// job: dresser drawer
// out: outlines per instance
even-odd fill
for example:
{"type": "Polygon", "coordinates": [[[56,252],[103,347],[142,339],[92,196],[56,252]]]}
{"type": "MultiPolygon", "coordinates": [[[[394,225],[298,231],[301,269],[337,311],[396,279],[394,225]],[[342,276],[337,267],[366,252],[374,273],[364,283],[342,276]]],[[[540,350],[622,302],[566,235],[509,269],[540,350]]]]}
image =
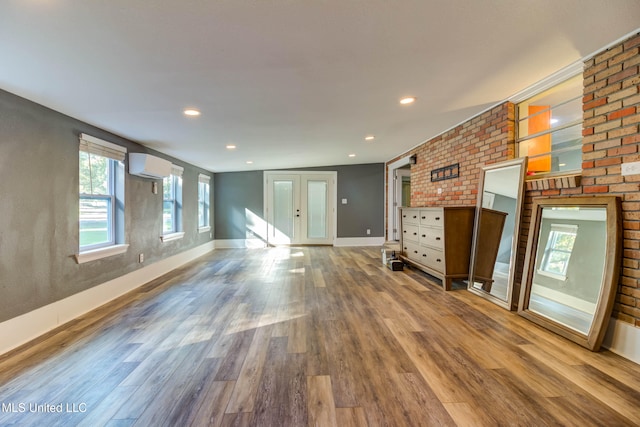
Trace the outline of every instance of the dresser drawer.
{"type": "Polygon", "coordinates": [[[403,239],[417,243],[419,242],[419,229],[418,225],[405,224],[403,228],[403,239]]]}
{"type": "Polygon", "coordinates": [[[417,262],[423,263],[425,248],[417,244],[409,242],[403,242],[403,252],[405,256],[417,262]]]}
{"type": "Polygon", "coordinates": [[[439,272],[444,272],[445,268],[445,262],[444,255],[443,251],[428,247],[424,247],[421,252],[422,252],[423,256],[421,256],[422,262],[425,265],[439,272]]]}
{"type": "Polygon", "coordinates": [[[420,223],[420,219],[419,217],[420,213],[418,210],[404,209],[402,211],[402,217],[403,227],[405,223],[406,224],[418,224],[420,223]]]}
{"type": "Polygon", "coordinates": [[[444,223],[444,212],[440,207],[435,209],[423,210],[420,211],[420,223],[421,225],[442,227],[444,223]]]}
{"type": "Polygon", "coordinates": [[[433,247],[442,250],[444,247],[444,234],[442,228],[430,227],[422,226],[419,231],[419,241],[421,245],[433,247]]]}

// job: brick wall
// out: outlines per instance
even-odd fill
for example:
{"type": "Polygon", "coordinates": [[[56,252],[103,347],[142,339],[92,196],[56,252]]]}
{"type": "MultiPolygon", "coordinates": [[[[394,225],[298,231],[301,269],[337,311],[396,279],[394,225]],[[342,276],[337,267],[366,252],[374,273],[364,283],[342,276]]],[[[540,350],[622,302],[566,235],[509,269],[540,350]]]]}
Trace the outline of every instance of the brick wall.
{"type": "MultiPolygon", "coordinates": [[[[584,71],[583,124],[583,159],[581,176],[558,179],[544,179],[527,182],[516,269],[516,283],[521,282],[533,197],[542,197],[607,194],[621,197],[623,213],[623,258],[613,315],[619,319],[640,327],[640,175],[621,176],[621,163],[640,160],[640,34],[631,38],[596,55],[585,63],[584,71]]],[[[514,109],[512,104],[506,103],[486,112],[398,157],[417,154],[419,162],[412,167],[412,206],[441,205],[475,205],[479,172],[482,165],[509,159],[514,157],[514,109]],[[429,170],[460,162],[461,179],[431,183],[429,170]],[[443,188],[442,195],[437,194],[437,187],[443,188]]],[[[516,285],[515,296],[520,292],[516,285]]]]}

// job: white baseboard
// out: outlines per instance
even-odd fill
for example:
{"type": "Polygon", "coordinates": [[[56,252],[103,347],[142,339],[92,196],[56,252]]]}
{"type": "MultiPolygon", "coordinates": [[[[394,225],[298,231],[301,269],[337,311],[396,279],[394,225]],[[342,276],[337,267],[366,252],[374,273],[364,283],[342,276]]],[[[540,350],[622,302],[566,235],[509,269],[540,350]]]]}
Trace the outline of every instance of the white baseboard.
{"type": "Polygon", "coordinates": [[[215,247],[223,249],[242,248],[262,248],[266,247],[266,243],[260,239],[220,239],[215,241],[215,247]]]}
{"type": "Polygon", "coordinates": [[[602,346],[610,351],[636,363],[640,364],[640,328],[634,326],[629,323],[621,321],[615,318],[611,318],[602,346]]]}
{"type": "Polygon", "coordinates": [[[5,353],[52,330],[57,327],[82,315],[116,298],[213,250],[215,242],[211,241],[205,244],[159,261],[109,281],[50,304],[19,316],[0,323],[0,354],[5,353]]]}
{"type": "Polygon", "coordinates": [[[385,237],[358,237],[356,238],[336,238],[333,246],[340,247],[346,247],[369,246],[383,246],[385,242],[385,237]]]}

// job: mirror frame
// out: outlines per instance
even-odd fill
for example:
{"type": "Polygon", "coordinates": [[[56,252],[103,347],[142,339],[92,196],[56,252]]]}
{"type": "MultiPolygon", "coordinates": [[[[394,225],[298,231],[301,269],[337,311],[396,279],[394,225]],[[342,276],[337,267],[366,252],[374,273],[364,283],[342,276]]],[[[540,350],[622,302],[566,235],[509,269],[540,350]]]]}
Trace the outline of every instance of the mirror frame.
{"type": "Polygon", "coordinates": [[[527,157],[523,157],[515,159],[483,166],[479,181],[478,188],[477,203],[471,253],[471,260],[469,274],[468,290],[473,293],[486,299],[508,310],[515,309],[513,288],[514,286],[518,247],[520,227],[521,223],[525,184],[524,179],[526,174],[527,164],[527,157]],[[520,165],[519,185],[516,202],[514,236],[512,240],[511,251],[509,266],[507,290],[507,295],[505,300],[497,297],[483,290],[478,289],[474,287],[474,276],[476,260],[476,253],[478,245],[477,240],[479,236],[485,180],[487,171],[515,166],[520,165]]]}
{"type": "Polygon", "coordinates": [[[523,284],[520,295],[518,310],[518,314],[537,324],[550,330],[593,351],[598,351],[606,332],[616,295],[621,259],[622,230],[621,203],[619,198],[614,196],[596,196],[592,197],[573,197],[538,199],[533,199],[532,217],[526,253],[523,276],[523,284]],[[533,277],[535,270],[542,212],[544,207],[600,207],[606,209],[606,225],[607,235],[605,245],[606,255],[602,281],[592,323],[587,334],[583,334],[560,323],[529,310],[529,304],[533,277]]]}

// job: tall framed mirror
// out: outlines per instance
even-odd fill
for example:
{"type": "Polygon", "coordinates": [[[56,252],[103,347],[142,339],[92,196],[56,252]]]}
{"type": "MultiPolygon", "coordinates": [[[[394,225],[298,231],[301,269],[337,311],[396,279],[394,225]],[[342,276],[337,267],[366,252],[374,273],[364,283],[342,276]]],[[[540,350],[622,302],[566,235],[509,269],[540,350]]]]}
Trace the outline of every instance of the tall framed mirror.
{"type": "Polygon", "coordinates": [[[516,257],[524,188],[524,178],[527,167],[526,157],[494,164],[483,167],[480,178],[474,232],[468,289],[473,292],[511,311],[513,304],[513,289],[516,257]]]}
{"type": "Polygon", "coordinates": [[[622,226],[620,200],[613,196],[534,199],[531,227],[529,234],[518,313],[528,319],[593,351],[598,351],[604,337],[614,302],[620,268],[622,226]]]}

